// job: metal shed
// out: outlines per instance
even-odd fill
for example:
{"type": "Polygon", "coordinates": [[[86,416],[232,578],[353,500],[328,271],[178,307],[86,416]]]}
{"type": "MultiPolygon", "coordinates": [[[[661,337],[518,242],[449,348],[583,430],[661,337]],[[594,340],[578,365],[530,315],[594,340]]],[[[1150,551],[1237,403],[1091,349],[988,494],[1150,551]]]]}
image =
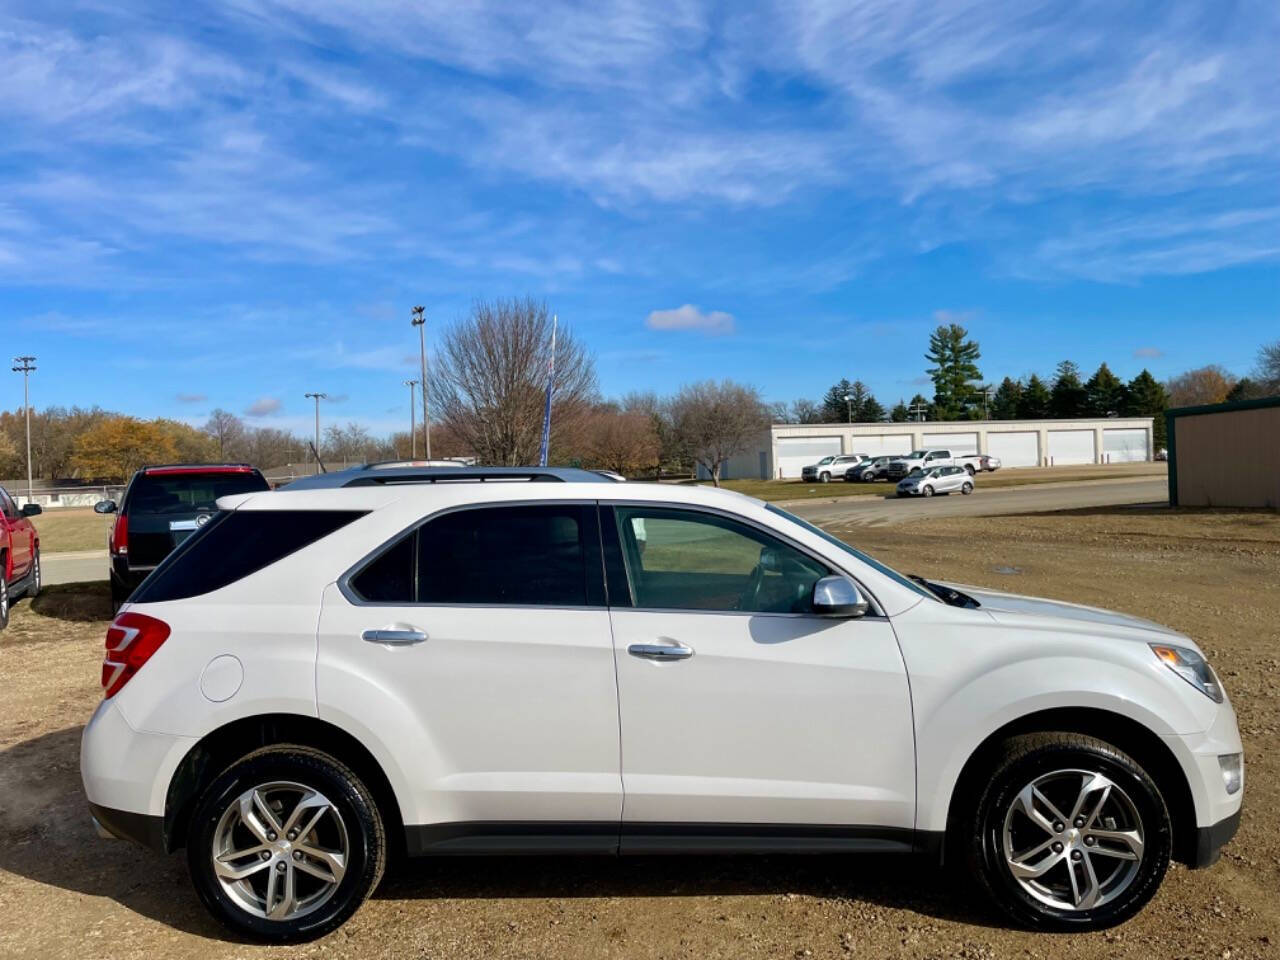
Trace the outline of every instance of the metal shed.
{"type": "Polygon", "coordinates": [[[1256,400],[1172,409],[1166,412],[1170,505],[1187,506],[1280,507],[1280,395],[1256,400]]]}

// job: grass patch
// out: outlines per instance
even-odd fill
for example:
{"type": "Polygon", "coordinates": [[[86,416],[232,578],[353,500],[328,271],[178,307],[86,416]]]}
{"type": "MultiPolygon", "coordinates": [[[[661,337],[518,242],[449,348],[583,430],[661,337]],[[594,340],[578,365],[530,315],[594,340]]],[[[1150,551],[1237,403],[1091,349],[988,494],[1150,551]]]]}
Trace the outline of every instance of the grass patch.
{"type": "Polygon", "coordinates": [[[91,508],[63,509],[52,509],[32,518],[39,535],[43,555],[61,552],[73,552],[106,549],[106,539],[114,517],[95,514],[91,508]]]}

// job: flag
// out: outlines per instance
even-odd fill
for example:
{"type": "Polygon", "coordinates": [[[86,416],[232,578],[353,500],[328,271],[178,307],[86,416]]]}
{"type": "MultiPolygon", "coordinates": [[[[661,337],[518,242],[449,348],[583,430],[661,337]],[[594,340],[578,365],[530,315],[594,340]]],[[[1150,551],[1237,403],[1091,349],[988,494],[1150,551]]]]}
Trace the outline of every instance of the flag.
{"type": "Polygon", "coordinates": [[[553,328],[546,389],[543,429],[541,442],[539,466],[547,466],[551,418],[552,400],[554,380],[556,337],[558,317],[553,314],[553,328]]]}

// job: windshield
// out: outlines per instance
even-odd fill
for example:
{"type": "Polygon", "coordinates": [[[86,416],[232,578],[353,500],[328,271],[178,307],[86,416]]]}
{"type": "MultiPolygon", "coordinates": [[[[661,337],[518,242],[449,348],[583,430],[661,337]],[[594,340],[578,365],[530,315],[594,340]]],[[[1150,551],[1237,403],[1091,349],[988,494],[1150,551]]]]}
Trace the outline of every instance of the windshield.
{"type": "Polygon", "coordinates": [[[905,456],[909,459],[920,459],[927,455],[927,451],[923,450],[913,450],[905,456]]]}
{"type": "Polygon", "coordinates": [[[904,587],[919,595],[941,603],[936,595],[899,573],[853,547],[817,526],[802,519],[772,504],[766,504],[766,510],[785,519],[814,534],[904,587]]]}
{"type": "Polygon", "coordinates": [[[835,458],[831,456],[828,456],[821,459],[818,463],[818,465],[825,465],[829,464],[833,462],[835,458]]]}

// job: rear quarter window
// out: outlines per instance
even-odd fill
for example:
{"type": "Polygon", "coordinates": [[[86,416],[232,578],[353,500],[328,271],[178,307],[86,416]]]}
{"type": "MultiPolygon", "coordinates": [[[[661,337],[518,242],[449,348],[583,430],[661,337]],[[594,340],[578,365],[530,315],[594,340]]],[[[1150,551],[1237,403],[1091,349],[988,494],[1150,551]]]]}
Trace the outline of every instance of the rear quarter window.
{"type": "Polygon", "coordinates": [[[147,577],[129,599],[136,603],[152,603],[184,599],[212,592],[244,578],[325,537],[365,514],[360,511],[241,510],[220,512],[172,553],[147,577]]]}

